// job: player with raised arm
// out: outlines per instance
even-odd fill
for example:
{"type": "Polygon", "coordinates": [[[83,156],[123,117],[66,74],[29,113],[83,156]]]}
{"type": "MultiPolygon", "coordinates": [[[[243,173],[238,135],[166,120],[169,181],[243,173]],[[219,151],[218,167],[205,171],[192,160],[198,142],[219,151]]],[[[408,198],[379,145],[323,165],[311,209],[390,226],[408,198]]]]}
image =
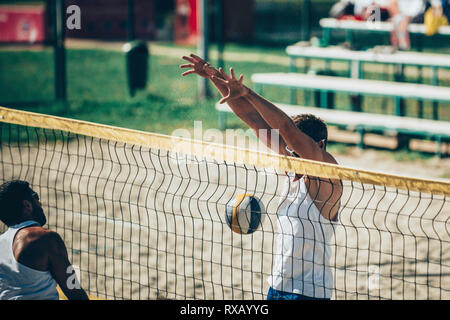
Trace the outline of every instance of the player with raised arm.
{"type": "MultiPolygon", "coordinates": [[[[330,264],[331,254],[330,242],[334,234],[334,224],[337,220],[342,190],[342,184],[340,180],[315,177],[288,172],[277,213],[278,225],[277,249],[275,266],[269,279],[270,287],[267,299],[330,299],[334,285],[330,264]]],[[[272,103],[254,92],[243,84],[243,75],[236,79],[234,70],[230,68],[231,77],[221,69],[217,70],[208,63],[196,55],[182,58],[190,63],[179,66],[183,68],[191,68],[182,75],[196,74],[211,80],[223,97],[220,102],[227,103],[236,115],[244,121],[269,148],[283,155],[292,156],[334,164],[338,163],[326,150],[328,135],[326,124],[318,118],[308,113],[291,118],[272,103]],[[279,134],[277,143],[273,144],[273,129],[279,134]],[[261,136],[260,132],[267,132],[261,136]]]]}

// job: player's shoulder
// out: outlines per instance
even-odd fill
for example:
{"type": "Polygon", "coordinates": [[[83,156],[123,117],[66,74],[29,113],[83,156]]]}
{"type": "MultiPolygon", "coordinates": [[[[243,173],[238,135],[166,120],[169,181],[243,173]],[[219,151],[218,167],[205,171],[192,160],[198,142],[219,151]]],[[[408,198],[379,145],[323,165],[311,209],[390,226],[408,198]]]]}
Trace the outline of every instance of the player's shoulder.
{"type": "Polygon", "coordinates": [[[30,243],[39,244],[45,246],[47,246],[53,243],[60,241],[60,237],[58,233],[49,229],[38,226],[34,226],[26,228],[19,230],[21,238],[30,243]]]}
{"type": "Polygon", "coordinates": [[[330,164],[334,164],[338,165],[338,163],[336,159],[328,152],[327,151],[323,151],[323,156],[322,154],[323,160],[323,162],[330,163],[330,164]]]}

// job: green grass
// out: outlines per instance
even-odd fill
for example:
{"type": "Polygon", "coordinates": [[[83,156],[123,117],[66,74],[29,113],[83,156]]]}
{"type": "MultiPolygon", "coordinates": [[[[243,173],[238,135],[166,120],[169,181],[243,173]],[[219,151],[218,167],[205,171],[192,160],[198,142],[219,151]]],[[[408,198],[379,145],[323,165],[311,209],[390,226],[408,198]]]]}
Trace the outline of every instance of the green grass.
{"type": "Polygon", "coordinates": [[[65,107],[52,101],[54,93],[53,84],[53,67],[51,50],[36,52],[0,52],[0,84],[0,100],[4,106],[19,107],[26,110],[64,116],[84,120],[137,129],[167,133],[174,127],[188,125],[189,119],[200,118],[202,112],[207,116],[211,112],[205,112],[209,106],[208,102],[195,103],[196,87],[195,78],[183,79],[179,76],[178,60],[161,57],[151,57],[149,85],[145,92],[141,92],[134,98],[130,98],[128,92],[125,65],[125,57],[123,53],[91,50],[70,50],[67,57],[68,89],[67,113],[65,107]]]}
{"type": "MultiPolygon", "coordinates": [[[[150,56],[148,89],[139,93],[132,99],[128,93],[124,53],[99,50],[68,50],[67,54],[68,102],[66,107],[51,101],[54,95],[53,56],[51,49],[42,51],[0,51],[0,104],[46,114],[63,115],[67,117],[136,129],[168,134],[177,128],[192,128],[194,121],[201,120],[205,128],[217,127],[218,116],[214,106],[219,97],[212,87],[213,98],[205,101],[197,101],[197,77],[193,75],[181,78],[180,64],[184,62],[181,58],[158,56],[150,56]]],[[[252,73],[280,71],[280,66],[241,62],[232,64],[238,72],[243,73],[248,80],[252,73]]]]}

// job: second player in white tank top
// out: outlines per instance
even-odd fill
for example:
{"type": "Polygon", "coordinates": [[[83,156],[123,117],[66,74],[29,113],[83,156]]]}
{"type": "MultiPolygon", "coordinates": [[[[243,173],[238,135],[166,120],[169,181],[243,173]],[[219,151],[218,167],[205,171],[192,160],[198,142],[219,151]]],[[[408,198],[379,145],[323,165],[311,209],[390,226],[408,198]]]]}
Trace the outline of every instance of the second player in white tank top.
{"type": "Polygon", "coordinates": [[[284,186],[279,205],[277,215],[278,232],[276,237],[277,245],[274,268],[268,280],[271,287],[280,291],[289,292],[317,298],[331,298],[334,284],[332,271],[330,263],[332,251],[330,245],[333,240],[335,223],[323,217],[310,197],[305,183],[304,176],[300,179],[295,179],[295,174],[289,173],[284,186]]]}

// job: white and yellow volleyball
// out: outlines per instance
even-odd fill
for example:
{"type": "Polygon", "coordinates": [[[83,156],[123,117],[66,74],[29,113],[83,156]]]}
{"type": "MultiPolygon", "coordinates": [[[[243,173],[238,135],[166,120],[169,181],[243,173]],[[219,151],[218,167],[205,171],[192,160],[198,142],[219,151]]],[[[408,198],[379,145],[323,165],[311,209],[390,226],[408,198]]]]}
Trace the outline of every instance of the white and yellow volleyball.
{"type": "Polygon", "coordinates": [[[228,202],[226,206],[226,222],[233,232],[240,234],[250,234],[257,230],[260,225],[263,221],[265,216],[265,209],[263,203],[256,197],[250,194],[239,194],[228,202]]]}

